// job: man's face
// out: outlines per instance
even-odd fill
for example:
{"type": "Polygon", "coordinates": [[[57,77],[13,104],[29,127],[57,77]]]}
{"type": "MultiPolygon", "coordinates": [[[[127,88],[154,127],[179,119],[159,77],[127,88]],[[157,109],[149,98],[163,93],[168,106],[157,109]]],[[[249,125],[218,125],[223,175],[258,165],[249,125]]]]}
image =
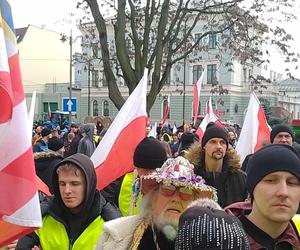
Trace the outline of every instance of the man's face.
{"type": "Polygon", "coordinates": [[[289,221],[294,215],[297,211],[299,205],[300,199],[300,183],[297,177],[290,173],[282,171],[278,171],[267,175],[255,186],[253,194],[254,199],[253,202],[253,208],[252,213],[256,220],[257,221],[261,221],[275,223],[285,223],[289,221]]]}
{"type": "Polygon", "coordinates": [[[161,187],[161,185],[153,194],[152,203],[151,201],[152,206],[153,214],[156,224],[167,225],[169,224],[174,225],[178,225],[180,215],[181,215],[186,208],[187,206],[192,200],[183,200],[179,194],[178,190],[175,191],[173,195],[170,195],[166,196],[161,190],[160,192],[161,187]]]}
{"type": "Polygon", "coordinates": [[[149,127],[148,125],[146,128],[146,135],[148,135],[150,133],[151,129],[150,125],[149,127]]]}
{"type": "Polygon", "coordinates": [[[217,160],[223,159],[226,153],[227,146],[225,140],[221,138],[212,138],[206,143],[204,147],[205,151],[205,155],[206,159],[208,158],[212,159],[217,160]]]}
{"type": "Polygon", "coordinates": [[[281,132],[279,133],[274,137],[273,144],[287,144],[292,146],[293,142],[292,135],[287,132],[281,132]]]}
{"type": "Polygon", "coordinates": [[[74,170],[63,170],[59,172],[58,177],[59,188],[61,197],[66,207],[70,209],[72,213],[76,213],[80,212],[82,203],[83,203],[85,197],[86,183],[85,177],[83,172],[79,169],[75,172],[74,170]]]}
{"type": "Polygon", "coordinates": [[[38,126],[36,129],[36,133],[40,135],[43,128],[44,127],[38,126]]]}
{"type": "Polygon", "coordinates": [[[235,140],[236,138],[235,139],[235,134],[231,131],[229,132],[228,133],[229,139],[231,140],[235,140]]]}

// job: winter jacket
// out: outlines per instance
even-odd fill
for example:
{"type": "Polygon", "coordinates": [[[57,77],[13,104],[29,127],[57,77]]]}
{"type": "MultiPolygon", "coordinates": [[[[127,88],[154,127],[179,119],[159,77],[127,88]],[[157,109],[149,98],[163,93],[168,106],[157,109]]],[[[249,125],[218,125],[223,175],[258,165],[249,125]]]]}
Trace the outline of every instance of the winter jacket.
{"type": "Polygon", "coordinates": [[[36,173],[41,180],[48,186],[50,192],[53,193],[52,184],[52,177],[53,171],[55,167],[59,162],[63,160],[63,159],[62,155],[50,150],[47,151],[34,153],[35,165],[36,173]]]}
{"type": "Polygon", "coordinates": [[[141,201],[141,195],[140,193],[137,199],[136,204],[132,204],[133,200],[133,190],[134,172],[131,172],[119,178],[108,186],[101,190],[101,194],[103,195],[106,200],[116,205],[120,210],[123,216],[127,216],[137,214],[140,201],[141,201]]]}
{"type": "Polygon", "coordinates": [[[296,227],[292,219],[288,224],[286,230],[276,239],[274,239],[266,233],[259,228],[248,219],[247,216],[252,211],[252,206],[250,200],[245,202],[240,202],[232,204],[225,208],[225,211],[228,213],[238,217],[241,222],[249,240],[251,250],[287,250],[300,249],[300,244],[299,231],[298,233],[296,227]]]}
{"type": "Polygon", "coordinates": [[[95,126],[91,124],[86,124],[83,126],[83,130],[85,134],[85,135],[79,142],[77,150],[77,153],[81,153],[86,155],[90,158],[95,150],[95,145],[93,136],[94,134],[94,128],[95,126]]]}
{"type": "MultiPolygon", "coordinates": [[[[140,215],[130,216],[124,217],[104,223],[103,228],[103,233],[95,249],[98,250],[123,250],[127,249],[138,250],[154,250],[158,249],[154,241],[153,236],[153,232],[148,219],[143,217],[140,215]]],[[[175,241],[168,240],[164,234],[154,229],[156,232],[156,238],[158,242],[159,249],[165,250],[169,250],[174,249],[175,245],[175,241]]]]}
{"type": "Polygon", "coordinates": [[[36,144],[33,145],[33,150],[34,154],[36,152],[44,152],[48,150],[48,146],[44,140],[40,139],[37,143],[36,141],[36,144]]]}
{"type": "Polygon", "coordinates": [[[218,202],[222,208],[223,207],[236,202],[243,201],[249,196],[246,189],[246,174],[240,168],[239,157],[236,152],[232,147],[228,147],[225,156],[223,160],[223,166],[221,172],[207,172],[205,169],[205,164],[204,159],[201,159],[201,155],[205,155],[203,151],[200,143],[196,142],[190,148],[187,153],[185,157],[195,166],[195,174],[202,176],[205,180],[207,185],[211,185],[217,189],[218,202]]]}
{"type": "MultiPolygon", "coordinates": [[[[93,164],[88,157],[82,154],[75,154],[64,160],[67,161],[71,159],[73,163],[76,162],[76,164],[83,172],[86,177],[86,193],[83,205],[81,210],[79,213],[73,214],[64,204],[60,194],[58,180],[58,174],[56,173],[57,165],[53,172],[52,182],[54,195],[52,199],[46,201],[46,204],[41,204],[43,212],[43,220],[47,217],[51,217],[52,222],[47,225],[55,224],[63,226],[71,244],[76,244],[76,239],[80,240],[80,236],[83,235],[85,230],[100,216],[105,221],[117,218],[121,216],[119,210],[114,206],[106,201],[104,198],[96,188],[96,175],[93,164]]],[[[43,227],[19,240],[18,244],[16,249],[30,249],[35,245],[42,245],[43,243],[39,237],[40,233],[40,230],[47,230],[43,227]]],[[[62,230],[52,231],[58,234],[62,230]]],[[[97,236],[99,237],[102,230],[99,230],[97,236]]],[[[59,243],[56,249],[61,249],[59,243]]],[[[54,239],[59,235],[53,235],[54,239]]],[[[99,222],[99,227],[103,224],[99,222]]]]}

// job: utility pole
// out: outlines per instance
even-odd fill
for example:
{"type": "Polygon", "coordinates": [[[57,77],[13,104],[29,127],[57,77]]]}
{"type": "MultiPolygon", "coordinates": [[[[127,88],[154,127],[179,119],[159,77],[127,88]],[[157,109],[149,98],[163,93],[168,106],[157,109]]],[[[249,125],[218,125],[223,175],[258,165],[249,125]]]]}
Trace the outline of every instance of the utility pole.
{"type": "Polygon", "coordinates": [[[90,74],[91,70],[90,65],[90,60],[88,60],[88,116],[90,116],[90,93],[91,95],[90,90],[90,74]]]}
{"type": "Polygon", "coordinates": [[[72,103],[71,105],[72,97],[72,56],[73,58],[72,51],[73,40],[72,33],[72,29],[70,32],[69,42],[70,48],[70,64],[69,81],[69,101],[68,101],[70,105],[68,105],[69,117],[69,123],[71,123],[72,119],[72,103]]]}
{"type": "MultiPolygon", "coordinates": [[[[183,126],[185,123],[185,98],[186,92],[185,94],[186,90],[186,56],[184,57],[183,68],[184,72],[183,79],[184,77],[183,82],[183,103],[182,110],[183,116],[182,114],[183,120],[183,126]]],[[[186,36],[186,25],[187,19],[185,20],[184,31],[184,40],[186,36]]],[[[187,46],[186,41],[187,40],[185,40],[184,45],[184,53],[186,53],[187,46]]]]}

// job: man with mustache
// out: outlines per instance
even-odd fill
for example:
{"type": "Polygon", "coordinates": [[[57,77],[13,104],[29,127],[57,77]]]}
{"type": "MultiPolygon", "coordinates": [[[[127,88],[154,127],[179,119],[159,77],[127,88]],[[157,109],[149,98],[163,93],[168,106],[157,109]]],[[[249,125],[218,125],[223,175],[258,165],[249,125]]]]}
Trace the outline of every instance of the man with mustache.
{"type": "Polygon", "coordinates": [[[245,200],[247,197],[246,184],[246,175],[240,168],[239,158],[235,150],[228,143],[228,135],[226,131],[214,124],[206,129],[202,139],[201,143],[195,142],[186,154],[186,158],[195,166],[195,173],[203,177],[208,185],[215,187],[217,190],[218,202],[222,208],[232,203],[245,200]]]}
{"type": "Polygon", "coordinates": [[[300,200],[300,159],[298,154],[294,148],[288,145],[282,144],[272,144],[262,148],[251,156],[248,165],[248,169],[246,185],[251,197],[251,202],[241,202],[231,205],[225,209],[227,212],[232,213],[239,218],[248,237],[251,250],[266,249],[300,249],[300,241],[296,226],[299,228],[299,220],[293,216],[296,214],[300,200]]]}

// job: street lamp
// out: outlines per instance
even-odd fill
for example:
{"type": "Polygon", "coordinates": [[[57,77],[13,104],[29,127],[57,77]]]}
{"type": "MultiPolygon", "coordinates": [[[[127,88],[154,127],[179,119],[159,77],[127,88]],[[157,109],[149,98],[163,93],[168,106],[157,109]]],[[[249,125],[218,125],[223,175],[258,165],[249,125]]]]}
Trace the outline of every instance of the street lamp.
{"type": "Polygon", "coordinates": [[[90,87],[91,85],[90,80],[91,64],[90,60],[88,60],[88,67],[87,69],[85,65],[84,69],[85,73],[87,70],[88,76],[88,116],[90,116],[90,96],[91,98],[90,94],[91,96],[90,87]]]}

